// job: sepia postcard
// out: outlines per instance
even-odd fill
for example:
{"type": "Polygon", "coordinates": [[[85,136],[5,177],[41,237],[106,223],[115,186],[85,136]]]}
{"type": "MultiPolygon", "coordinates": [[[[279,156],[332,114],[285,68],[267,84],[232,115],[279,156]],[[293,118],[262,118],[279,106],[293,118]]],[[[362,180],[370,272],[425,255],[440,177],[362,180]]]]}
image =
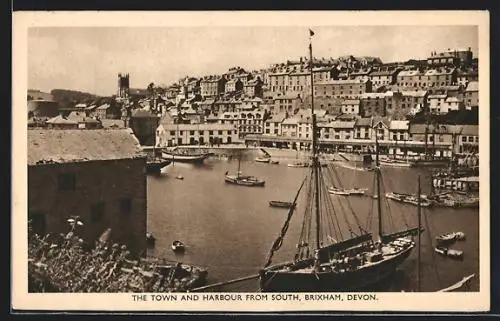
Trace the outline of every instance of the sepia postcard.
{"type": "Polygon", "coordinates": [[[79,12],[15,12],[13,21],[12,290],[13,310],[238,312],[335,311],[481,312],[490,310],[489,158],[489,16],[487,11],[351,11],[79,12]]]}

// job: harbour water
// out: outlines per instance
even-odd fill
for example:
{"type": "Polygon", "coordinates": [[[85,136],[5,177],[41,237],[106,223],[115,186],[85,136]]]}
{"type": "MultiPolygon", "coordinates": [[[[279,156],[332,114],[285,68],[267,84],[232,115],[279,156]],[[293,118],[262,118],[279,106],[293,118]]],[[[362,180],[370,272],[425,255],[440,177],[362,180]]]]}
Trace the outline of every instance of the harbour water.
{"type": "MultiPolygon", "coordinates": [[[[224,172],[237,172],[238,161],[234,158],[228,160],[211,158],[201,165],[174,163],[163,169],[162,176],[148,176],[148,231],[153,233],[156,238],[156,247],[149,250],[149,254],[208,268],[208,284],[255,274],[264,265],[271,246],[281,229],[287,213],[286,209],[268,207],[270,200],[292,201],[300,184],[309,169],[286,167],[294,158],[281,158],[279,165],[254,162],[257,151],[248,151],[242,158],[240,170],[246,174],[258,176],[266,180],[266,187],[247,187],[225,184],[224,172]],[[179,255],[172,252],[170,245],[176,238],[186,243],[186,253],[179,255]],[[183,180],[175,179],[182,174],[183,180]]],[[[421,263],[421,291],[434,291],[451,285],[459,281],[465,276],[475,273],[469,288],[464,290],[479,291],[479,213],[478,209],[423,208],[423,227],[427,230],[422,234],[421,263]],[[465,241],[460,241],[450,247],[464,251],[464,259],[459,261],[440,256],[434,250],[436,235],[454,231],[464,231],[467,237],[465,241]]],[[[417,188],[417,176],[421,177],[422,193],[430,193],[429,173],[424,168],[382,168],[384,192],[395,191],[403,193],[415,193],[417,188]]],[[[417,226],[417,210],[415,206],[388,201],[384,198],[382,209],[391,219],[384,220],[384,228],[389,232],[417,226]]],[[[416,247],[412,254],[403,264],[390,282],[390,291],[416,291],[417,248],[416,247]]],[[[351,196],[349,201],[362,226],[376,234],[377,230],[376,205],[372,198],[351,196]],[[373,220],[368,224],[371,212],[373,220]]],[[[300,233],[303,214],[299,209],[293,217],[282,247],[274,256],[273,263],[292,260],[300,233]]],[[[374,172],[364,172],[337,166],[334,171],[339,175],[344,187],[367,187],[369,195],[374,193],[374,172]]],[[[250,280],[214,289],[210,291],[249,292],[258,290],[258,280],[250,280]]],[[[345,196],[331,195],[338,207],[346,208],[345,196]]]]}

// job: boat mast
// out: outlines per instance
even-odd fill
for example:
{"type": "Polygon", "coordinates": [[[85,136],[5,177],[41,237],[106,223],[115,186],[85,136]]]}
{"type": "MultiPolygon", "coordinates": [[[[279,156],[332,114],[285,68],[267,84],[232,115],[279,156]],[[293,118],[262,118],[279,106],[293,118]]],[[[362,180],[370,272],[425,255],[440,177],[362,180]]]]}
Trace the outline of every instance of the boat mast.
{"type": "Polygon", "coordinates": [[[424,160],[427,160],[428,156],[428,125],[427,121],[426,121],[424,137],[424,160]]]}
{"type": "Polygon", "coordinates": [[[238,161],[237,176],[238,179],[240,176],[240,172],[241,156],[241,151],[239,154],[238,161]]]}
{"type": "Polygon", "coordinates": [[[378,225],[379,241],[382,242],[383,234],[383,225],[381,211],[382,213],[381,206],[381,202],[380,173],[379,152],[378,133],[376,129],[375,135],[376,158],[375,169],[376,174],[377,196],[377,205],[378,225]]]}
{"type": "Polygon", "coordinates": [[[312,43],[312,37],[315,33],[311,30],[309,30],[309,51],[310,61],[309,61],[311,89],[311,107],[312,129],[312,167],[314,172],[315,194],[315,201],[314,205],[316,226],[316,249],[319,250],[320,248],[320,215],[319,210],[320,206],[319,187],[319,164],[317,152],[317,137],[316,120],[316,116],[314,112],[314,91],[313,66],[312,43]]]}
{"type": "Polygon", "coordinates": [[[420,176],[418,176],[417,193],[417,197],[418,201],[417,205],[418,221],[418,248],[417,269],[417,291],[420,292],[421,290],[421,280],[420,276],[421,272],[420,273],[421,267],[421,193],[420,180],[420,176]]]}

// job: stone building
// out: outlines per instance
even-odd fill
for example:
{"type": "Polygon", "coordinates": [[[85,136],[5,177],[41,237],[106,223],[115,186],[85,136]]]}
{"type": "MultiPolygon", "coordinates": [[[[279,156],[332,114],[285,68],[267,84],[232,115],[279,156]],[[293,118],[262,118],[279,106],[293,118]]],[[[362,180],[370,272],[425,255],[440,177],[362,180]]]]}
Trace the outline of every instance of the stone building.
{"type": "Polygon", "coordinates": [[[139,151],[137,139],[127,130],[34,130],[28,130],[28,214],[34,233],[66,233],[69,229],[67,218],[78,215],[83,224],[76,233],[89,245],[93,245],[107,228],[111,228],[111,241],[126,245],[132,254],[139,255],[146,249],[147,199],[147,188],[145,170],[145,156],[139,151]]]}

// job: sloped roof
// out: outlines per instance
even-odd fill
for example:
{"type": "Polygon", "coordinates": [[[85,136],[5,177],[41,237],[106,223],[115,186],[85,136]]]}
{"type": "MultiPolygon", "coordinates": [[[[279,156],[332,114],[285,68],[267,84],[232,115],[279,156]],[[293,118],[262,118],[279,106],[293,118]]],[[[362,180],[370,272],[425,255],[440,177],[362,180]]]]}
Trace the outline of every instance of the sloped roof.
{"type": "Polygon", "coordinates": [[[103,128],[115,128],[124,129],[125,127],[124,121],[120,119],[102,119],[101,122],[103,128]]]}
{"type": "Polygon", "coordinates": [[[46,121],[48,122],[45,123],[52,124],[71,124],[75,125],[79,124],[76,121],[72,120],[66,118],[61,115],[59,115],[57,116],[52,118],[46,121]]]}
{"type": "Polygon", "coordinates": [[[392,120],[391,122],[390,120],[390,124],[389,128],[392,130],[408,130],[409,126],[409,121],[405,120],[392,120]]]}
{"type": "Polygon", "coordinates": [[[371,127],[372,123],[372,119],[370,118],[359,118],[356,122],[355,126],[362,127],[360,126],[367,127],[371,127]]]}
{"type": "Polygon", "coordinates": [[[271,117],[266,120],[266,122],[282,122],[285,118],[286,120],[286,115],[283,111],[283,113],[276,114],[271,116],[271,117]]]}
{"type": "Polygon", "coordinates": [[[452,74],[455,69],[430,69],[423,73],[427,76],[438,75],[445,75],[452,74]]]}
{"type": "Polygon", "coordinates": [[[395,70],[386,70],[374,71],[370,72],[369,76],[389,76],[394,74],[399,70],[393,69],[395,70]]]}
{"type": "Polygon", "coordinates": [[[390,120],[386,117],[376,116],[372,118],[374,119],[373,120],[372,127],[374,127],[381,123],[388,128],[390,127],[390,120]]]}
{"type": "Polygon", "coordinates": [[[399,71],[398,77],[403,76],[416,76],[421,75],[423,74],[419,72],[421,71],[415,70],[404,70],[400,72],[399,71]]]}
{"type": "Polygon", "coordinates": [[[445,102],[448,102],[457,103],[461,101],[456,97],[450,97],[446,98],[445,102]]]}
{"type": "Polygon", "coordinates": [[[68,116],[67,119],[75,122],[82,123],[99,123],[101,122],[91,117],[87,117],[85,113],[80,112],[76,111],[72,111],[68,116]]]}
{"type": "Polygon", "coordinates": [[[403,96],[416,97],[424,97],[427,93],[427,91],[420,90],[416,90],[414,91],[401,91],[401,93],[403,96]]]}
{"type": "Polygon", "coordinates": [[[55,163],[78,162],[102,160],[125,159],[140,157],[144,157],[136,139],[128,130],[107,130],[103,129],[89,130],[28,130],[28,164],[33,165],[44,163],[55,163]]]}
{"type": "Polygon", "coordinates": [[[283,120],[282,124],[289,125],[297,125],[298,123],[298,119],[294,117],[290,118],[288,118],[284,120],[283,120]]]}
{"type": "Polygon", "coordinates": [[[447,97],[447,95],[445,94],[430,94],[432,95],[428,95],[428,99],[443,99],[447,97]]]}
{"type": "Polygon", "coordinates": [[[339,121],[335,121],[328,123],[324,124],[320,127],[328,127],[342,129],[351,129],[355,127],[356,121],[341,121],[337,120],[339,121]]]}
{"type": "Polygon", "coordinates": [[[479,86],[477,81],[472,81],[470,82],[469,82],[465,91],[469,92],[472,91],[477,91],[479,90],[479,86]]]}

